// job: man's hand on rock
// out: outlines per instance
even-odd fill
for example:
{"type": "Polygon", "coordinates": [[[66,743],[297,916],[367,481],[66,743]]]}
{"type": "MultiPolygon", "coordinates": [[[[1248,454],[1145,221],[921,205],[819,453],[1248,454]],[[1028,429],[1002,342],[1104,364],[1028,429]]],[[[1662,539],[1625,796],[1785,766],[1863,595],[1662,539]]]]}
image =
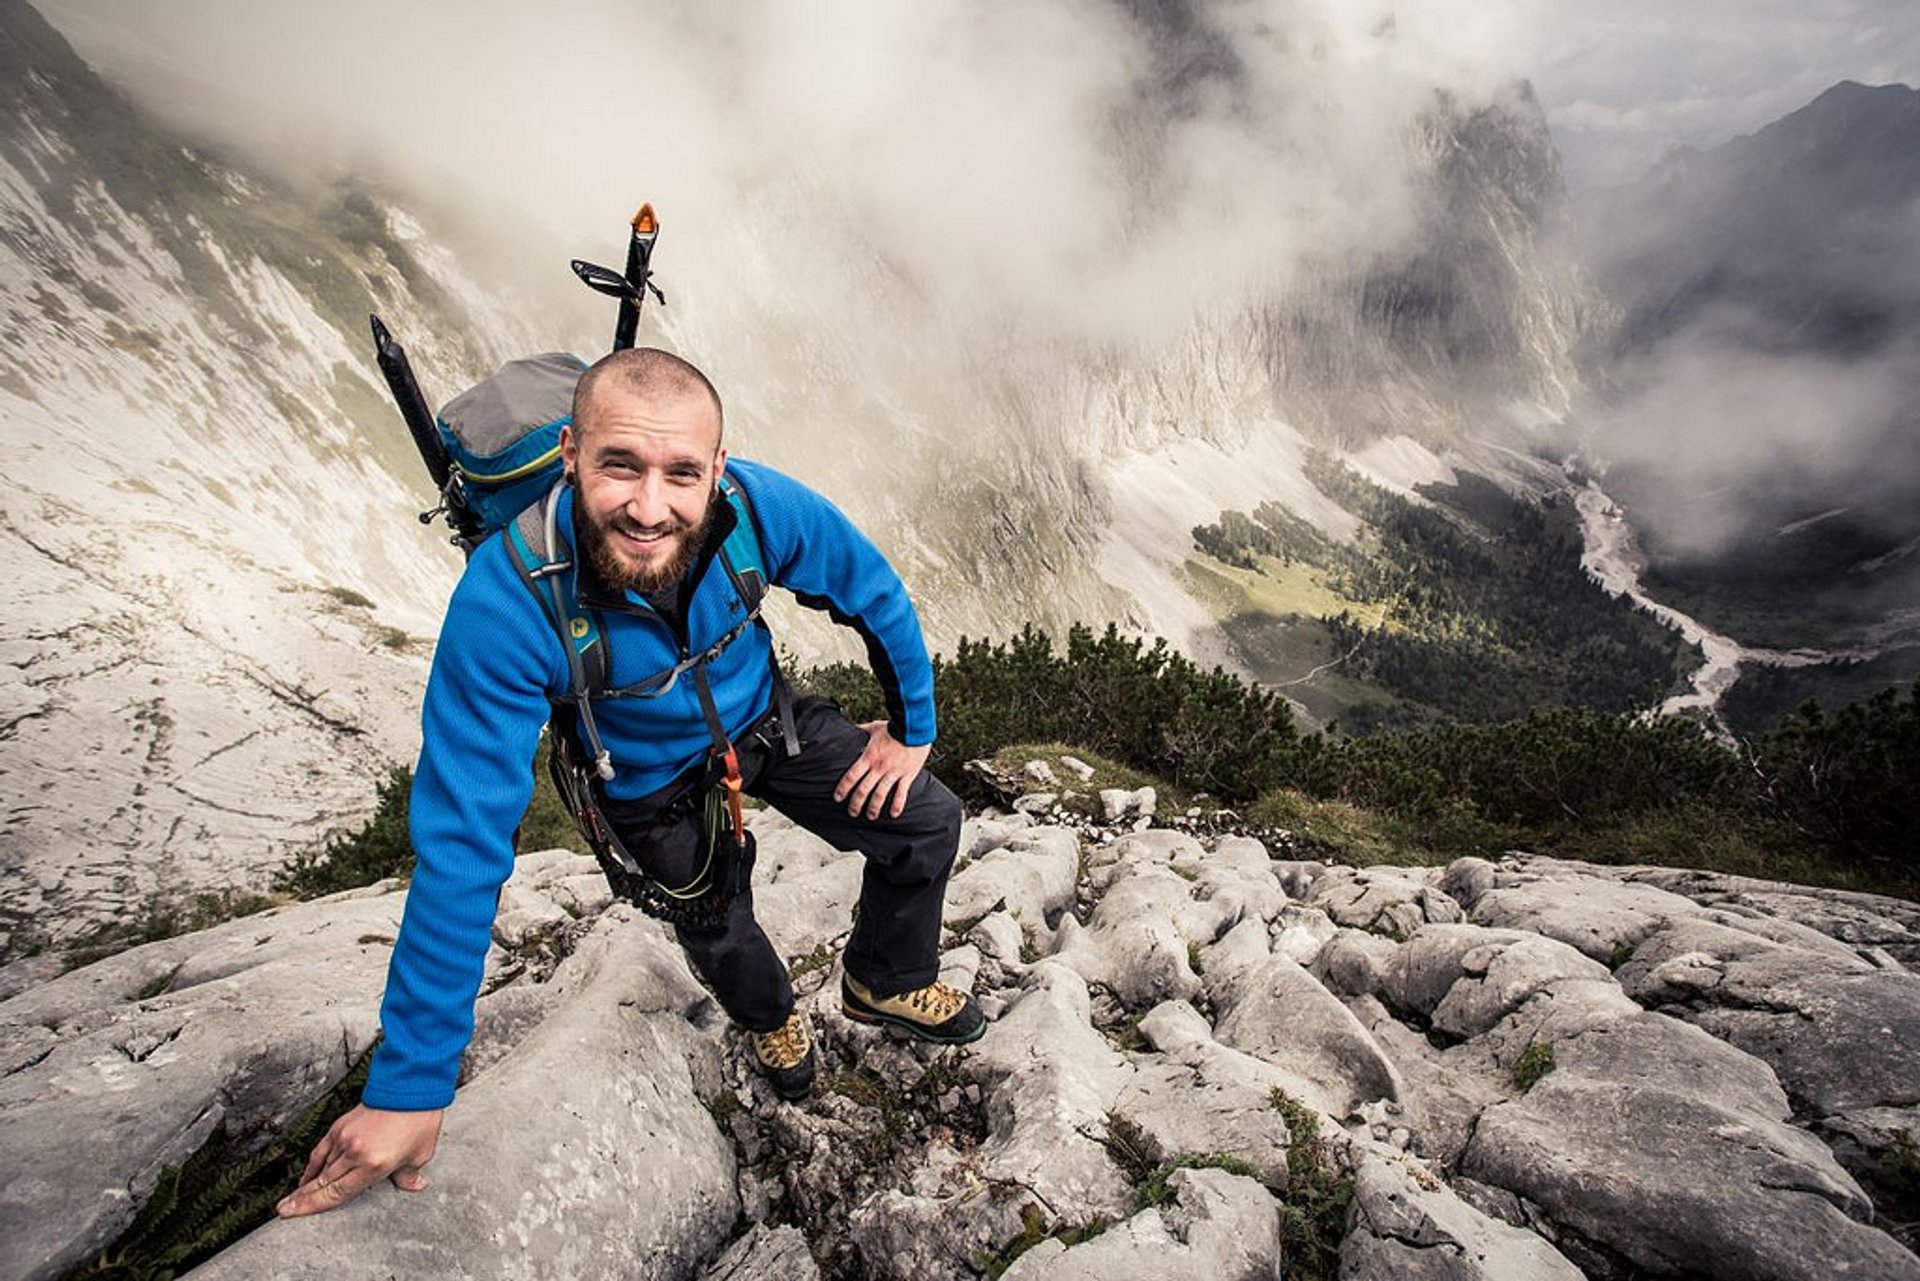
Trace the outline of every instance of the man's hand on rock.
{"type": "Polygon", "coordinates": [[[897,817],[903,812],[911,785],[920,772],[930,752],[931,744],[912,747],[902,744],[891,735],[885,721],[873,721],[860,726],[869,736],[867,746],[838,782],[833,793],[836,802],[847,801],[849,815],[877,819],[891,797],[890,816],[897,817]]]}
{"type": "Polygon", "coordinates": [[[338,1119],[314,1149],[298,1187],[276,1205],[280,1217],[297,1217],[335,1209],[385,1176],[404,1191],[421,1191],[429,1183],[423,1169],[434,1156],[443,1110],[395,1111],[371,1108],[360,1104],[338,1119]]]}

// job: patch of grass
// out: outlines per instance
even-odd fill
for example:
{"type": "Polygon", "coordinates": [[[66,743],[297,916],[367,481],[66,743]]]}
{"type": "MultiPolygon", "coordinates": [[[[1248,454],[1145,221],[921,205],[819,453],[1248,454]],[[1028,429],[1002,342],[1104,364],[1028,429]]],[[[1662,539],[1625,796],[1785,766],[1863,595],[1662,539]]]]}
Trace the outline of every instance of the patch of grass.
{"type": "Polygon", "coordinates": [[[705,1107],[723,1134],[730,1132],[730,1119],[741,1111],[741,1106],[737,1098],[732,1092],[724,1090],[705,1102],[705,1107]]]}
{"type": "MultiPolygon", "coordinates": [[[[109,924],[79,938],[64,948],[64,959],[69,969],[80,967],[144,944],[160,941],[204,929],[279,905],[284,899],[247,890],[224,889],[155,900],[133,921],[109,924]]],[[[43,949],[43,940],[34,940],[5,959],[43,949]]]]}
{"type": "Polygon", "coordinates": [[[832,966],[837,954],[826,942],[821,942],[808,954],[793,961],[789,966],[789,981],[797,981],[804,976],[832,966]]]}
{"type": "Polygon", "coordinates": [[[1003,775],[1020,779],[1024,794],[1052,791],[1061,795],[1060,809],[1095,820],[1105,816],[1097,792],[1114,787],[1135,792],[1143,787],[1155,788],[1158,813],[1182,811],[1192,803],[1190,794],[1157,775],[1120,762],[1092,750],[1058,742],[1012,744],[997,750],[990,759],[995,770],[1003,775]],[[1047,761],[1059,777],[1058,787],[1047,787],[1023,773],[1027,762],[1037,759],[1047,761]],[[1078,758],[1096,771],[1084,784],[1059,761],[1066,754],[1078,758]]]}
{"type": "Polygon", "coordinates": [[[408,827],[409,799],[413,774],[404,767],[395,767],[378,786],[375,812],[359,831],[329,839],[321,850],[300,853],[276,878],[275,888],[302,900],[372,884],[390,876],[409,877],[414,863],[408,827]]]}
{"type": "Polygon", "coordinates": [[[1515,1062],[1512,1071],[1512,1082],[1524,1095],[1556,1067],[1552,1042],[1536,1041],[1528,1046],[1515,1062]]]}
{"type": "Polygon", "coordinates": [[[1112,1226],[1106,1218],[1099,1216],[1082,1225],[1050,1223],[1041,1207],[1030,1202],[1021,1208],[1022,1231],[996,1254],[977,1250],[972,1257],[973,1266],[987,1281],[996,1281],[1026,1252],[1047,1239],[1057,1239],[1069,1248],[1098,1236],[1112,1226]]]}
{"type": "Polygon", "coordinates": [[[549,769],[550,735],[544,732],[532,766],[535,786],[533,796],[522,819],[516,848],[520,852],[565,849],[581,855],[590,852],[554,786],[549,769]]]}
{"type": "Polygon", "coordinates": [[[165,993],[171,986],[183,966],[177,964],[165,973],[157,976],[134,994],[134,1001],[144,1001],[165,993]]]}
{"type": "Polygon", "coordinates": [[[1228,1153],[1180,1154],[1163,1160],[1157,1146],[1138,1125],[1115,1113],[1108,1113],[1104,1145],[1123,1175],[1136,1191],[1136,1211],[1161,1206],[1168,1196],[1170,1177],[1178,1169],[1218,1169],[1264,1182],[1258,1170],[1245,1159],[1228,1153]]]}
{"type": "Polygon", "coordinates": [[[1555,856],[1611,865],[1651,865],[1709,870],[1764,879],[1884,893],[1900,891],[1862,865],[1823,854],[1809,843],[1784,832],[1770,841],[1754,824],[1733,822],[1722,808],[1707,804],[1687,804],[1628,817],[1616,825],[1570,826],[1546,839],[1528,842],[1529,847],[1555,856]]]}
{"type": "MultiPolygon", "coordinates": [[[[1116,1048],[1124,1052],[1144,1053],[1152,1050],[1152,1044],[1138,1026],[1145,1014],[1129,1014],[1117,1027],[1102,1027],[1103,1033],[1116,1048]]],[[[1109,1117],[1109,1127],[1113,1124],[1115,1118],[1109,1117]]]]}
{"type": "Polygon", "coordinates": [[[1325,1139],[1321,1138],[1319,1113],[1275,1087],[1270,1096],[1270,1104],[1281,1113],[1289,1131],[1288,1169],[1289,1177],[1282,1213],[1282,1256],[1284,1281],[1333,1281],[1339,1274],[1339,1252],[1353,1195],[1353,1176],[1341,1171],[1325,1139]]]}
{"type": "Polygon", "coordinates": [[[821,1084],[829,1092],[841,1094],[860,1105],[879,1109],[884,1115],[896,1106],[899,1100],[891,1084],[872,1070],[862,1067],[852,1067],[838,1070],[828,1075],[821,1084]]]}
{"type": "Polygon", "coordinates": [[[357,940],[357,945],[378,945],[392,947],[395,941],[393,936],[375,933],[362,934],[357,940]]]}
{"type": "Polygon", "coordinates": [[[360,592],[342,586],[329,586],[324,589],[325,594],[344,605],[371,610],[374,606],[374,602],[360,592]]]}
{"type": "Polygon", "coordinates": [[[1334,861],[1358,867],[1386,864],[1405,865],[1434,865],[1450,861],[1455,854],[1427,848],[1416,828],[1390,815],[1340,800],[1322,800],[1292,789],[1281,789],[1263,794],[1245,813],[1254,827],[1285,830],[1314,851],[1334,861]]]}
{"type": "Polygon", "coordinates": [[[404,651],[412,644],[412,637],[402,629],[390,626],[382,626],[377,630],[378,641],[384,648],[394,651],[404,651]]]}
{"type": "Polygon", "coordinates": [[[1171,1162],[1159,1165],[1137,1189],[1137,1209],[1157,1207],[1164,1203],[1169,1191],[1169,1181],[1175,1171],[1181,1169],[1218,1169],[1237,1175],[1260,1181],[1261,1177],[1257,1169],[1244,1159],[1225,1153],[1180,1155],[1171,1162]]]}

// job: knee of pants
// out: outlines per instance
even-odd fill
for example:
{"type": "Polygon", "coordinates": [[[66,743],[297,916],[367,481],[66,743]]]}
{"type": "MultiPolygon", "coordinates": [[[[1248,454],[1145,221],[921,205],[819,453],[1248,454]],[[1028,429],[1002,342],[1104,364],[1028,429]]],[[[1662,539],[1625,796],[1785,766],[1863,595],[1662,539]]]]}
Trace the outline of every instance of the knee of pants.
{"type": "Polygon", "coordinates": [[[915,863],[921,863],[929,876],[939,875],[948,869],[956,856],[964,811],[961,801],[938,779],[927,773],[923,792],[915,800],[913,811],[917,819],[914,847],[915,863]]]}

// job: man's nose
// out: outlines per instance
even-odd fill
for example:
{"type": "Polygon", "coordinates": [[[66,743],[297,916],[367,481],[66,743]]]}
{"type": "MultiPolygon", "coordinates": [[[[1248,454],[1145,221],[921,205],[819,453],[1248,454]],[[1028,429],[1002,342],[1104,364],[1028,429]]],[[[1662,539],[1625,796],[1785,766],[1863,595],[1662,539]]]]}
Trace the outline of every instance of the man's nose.
{"type": "Polygon", "coordinates": [[[653,472],[647,472],[635,481],[628,495],[627,510],[630,519],[641,525],[651,527],[666,523],[671,517],[664,478],[653,472]]]}

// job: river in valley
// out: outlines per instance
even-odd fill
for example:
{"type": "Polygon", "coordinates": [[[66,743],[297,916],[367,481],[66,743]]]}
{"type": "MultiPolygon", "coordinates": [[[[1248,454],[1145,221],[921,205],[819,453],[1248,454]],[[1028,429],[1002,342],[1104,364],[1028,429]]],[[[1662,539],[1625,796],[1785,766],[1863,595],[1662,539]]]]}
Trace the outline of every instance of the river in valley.
{"type": "Polygon", "coordinates": [[[1797,668],[1838,661],[1863,661],[1877,656],[1883,649],[1872,647],[1829,651],[1808,649],[1778,650],[1750,647],[1717,632],[1692,617],[1645,594],[1640,578],[1647,564],[1626,513],[1593,480],[1570,490],[1581,519],[1584,537],[1583,568],[1610,592],[1625,597],[1702,649],[1704,661],[1692,678],[1690,690],[1668,698],[1659,709],[1664,715],[1698,711],[1721,737],[1732,737],[1720,713],[1720,703],[1747,664],[1797,668]]]}

